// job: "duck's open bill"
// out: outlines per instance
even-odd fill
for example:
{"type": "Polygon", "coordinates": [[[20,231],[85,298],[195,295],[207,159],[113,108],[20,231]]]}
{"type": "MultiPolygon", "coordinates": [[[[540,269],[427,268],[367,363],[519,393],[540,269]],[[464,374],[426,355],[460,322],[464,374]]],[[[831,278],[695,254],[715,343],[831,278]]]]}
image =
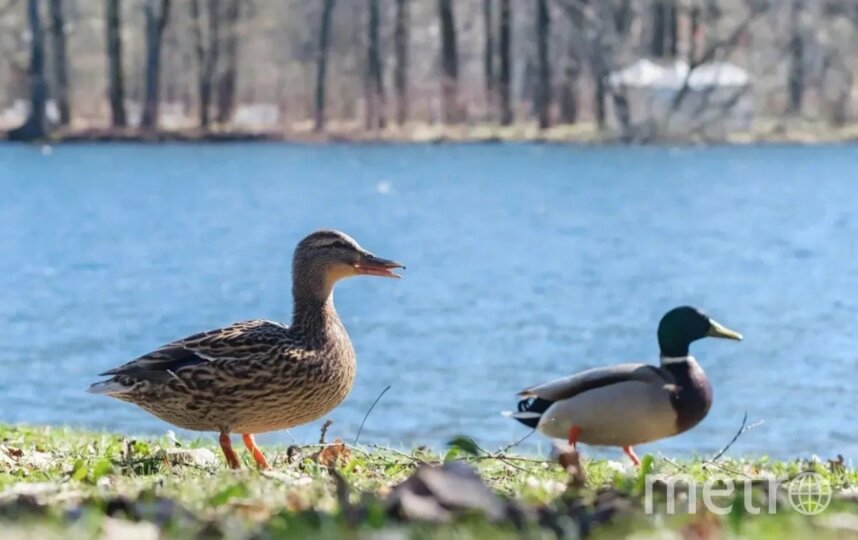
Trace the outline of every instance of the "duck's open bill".
{"type": "Polygon", "coordinates": [[[715,321],[710,319],[710,328],[706,336],[730,339],[739,341],[743,339],[743,335],[726,327],[715,321]]]}
{"type": "Polygon", "coordinates": [[[354,267],[357,273],[361,275],[368,275],[393,278],[399,278],[402,277],[391,270],[398,268],[405,269],[404,265],[398,262],[378,257],[370,253],[366,253],[359,262],[355,263],[354,267]]]}

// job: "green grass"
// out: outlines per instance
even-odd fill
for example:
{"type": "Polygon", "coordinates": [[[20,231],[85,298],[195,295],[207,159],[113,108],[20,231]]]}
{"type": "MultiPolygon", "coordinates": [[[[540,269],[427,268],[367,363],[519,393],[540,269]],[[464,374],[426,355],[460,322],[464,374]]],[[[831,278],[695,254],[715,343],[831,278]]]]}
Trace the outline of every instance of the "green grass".
{"type": "MultiPolygon", "coordinates": [[[[559,529],[574,537],[579,531],[575,516],[583,507],[591,518],[608,507],[611,517],[593,529],[592,538],[636,537],[645,538],[687,537],[692,538],[858,538],[858,471],[827,462],[777,461],[762,457],[750,459],[722,459],[713,464],[701,459],[677,461],[649,455],[640,471],[607,460],[584,460],[585,486],[569,487],[569,474],[557,464],[534,457],[488,454],[464,441],[451,450],[437,451],[418,449],[403,451],[363,447],[350,449],[350,456],[336,467],[349,489],[339,494],[333,474],[313,458],[320,446],[304,446],[290,461],[286,448],[265,448],[274,470],[263,475],[255,470],[244,452],[245,470],[228,471],[217,447],[201,441],[182,441],[180,450],[170,439],[134,439],[112,434],[88,433],[66,429],[0,426],[0,530],[3,538],[187,537],[272,538],[286,537],[343,538],[395,537],[416,538],[519,538],[521,534],[510,521],[491,523],[477,515],[466,515],[442,525],[399,521],[387,514],[386,501],[393,487],[412,475],[420,463],[437,463],[457,459],[469,463],[504,501],[515,501],[525,516],[520,524],[531,538],[554,538],[559,529]],[[777,514],[750,515],[739,502],[724,517],[704,512],[666,515],[664,497],[656,484],[654,514],[644,512],[645,475],[668,481],[682,475],[700,481],[764,479],[769,476],[794,476],[808,469],[819,473],[834,486],[835,498],[828,510],[811,518],[794,511],[785,499],[779,501],[777,514]],[[186,449],[193,449],[215,460],[180,463],[186,449]],[[180,454],[164,457],[167,450],[180,454]]],[[[765,490],[755,486],[752,498],[760,508],[767,503],[765,490]]],[[[724,506],[733,499],[721,497],[724,506]]]]}

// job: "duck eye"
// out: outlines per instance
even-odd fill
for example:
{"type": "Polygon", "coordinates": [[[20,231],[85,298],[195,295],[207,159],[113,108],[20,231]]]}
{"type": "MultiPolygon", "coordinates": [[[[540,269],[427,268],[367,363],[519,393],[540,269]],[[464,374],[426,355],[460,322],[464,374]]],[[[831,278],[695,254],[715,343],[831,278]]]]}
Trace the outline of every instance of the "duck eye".
{"type": "Polygon", "coordinates": [[[332,243],[331,246],[336,248],[343,249],[349,249],[350,246],[346,242],[338,240],[332,243]]]}

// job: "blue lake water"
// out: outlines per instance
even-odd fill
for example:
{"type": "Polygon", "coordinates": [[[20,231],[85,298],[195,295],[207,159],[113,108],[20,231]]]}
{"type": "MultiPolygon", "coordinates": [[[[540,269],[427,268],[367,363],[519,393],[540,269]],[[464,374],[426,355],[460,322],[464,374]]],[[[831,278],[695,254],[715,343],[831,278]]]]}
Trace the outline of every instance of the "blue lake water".
{"type": "MultiPolygon", "coordinates": [[[[858,455],[858,146],[685,149],[651,148],[575,148],[547,145],[305,146],[257,145],[70,145],[43,152],[37,147],[5,145],[0,151],[0,421],[82,426],[132,433],[163,433],[169,426],[128,404],[83,392],[98,373],[187,334],[250,318],[290,321],[290,259],[295,242],[315,228],[340,227],[376,253],[408,264],[404,280],[352,279],[339,285],[335,300],[358,354],[358,380],[348,400],[331,414],[331,434],[351,441],[367,408],[386,385],[392,386],[369,418],[361,441],[397,445],[427,444],[438,447],[455,434],[469,434],[489,448],[505,444],[527,434],[527,428],[497,414],[514,406],[514,393],[525,386],[596,365],[628,361],[657,361],[655,329],[660,316],[673,305],[694,304],[747,337],[743,343],[704,339],[692,348],[714,385],[715,401],[709,416],[693,431],[639,449],[680,455],[713,453],[731,439],[747,410],[749,422],[764,422],[740,438],[731,452],[789,457],[858,455]]],[[[320,423],[262,437],[262,443],[313,442],[320,423]]],[[[547,444],[534,435],[523,447],[544,452],[547,444]]]]}

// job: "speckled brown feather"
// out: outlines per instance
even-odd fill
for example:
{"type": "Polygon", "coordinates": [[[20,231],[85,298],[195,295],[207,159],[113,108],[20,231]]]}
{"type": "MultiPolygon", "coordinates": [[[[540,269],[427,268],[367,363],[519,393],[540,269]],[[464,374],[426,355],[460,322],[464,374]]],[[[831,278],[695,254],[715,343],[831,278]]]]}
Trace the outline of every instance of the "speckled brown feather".
{"type": "Polygon", "coordinates": [[[129,389],[113,396],[134,403],[167,422],[189,430],[254,433],[284,429],[314,420],[327,413],[344,400],[353,385],[356,369],[355,355],[348,337],[338,318],[332,321],[326,330],[315,337],[274,322],[256,320],[237,323],[228,327],[199,334],[172,343],[105,374],[114,376],[114,381],[129,389]],[[199,361],[172,371],[168,369],[169,364],[187,356],[198,357],[199,361]]]}
{"type": "Polygon", "coordinates": [[[90,390],[133,403],[164,420],[185,429],[226,433],[258,433],[284,429],[314,420],[329,412],[344,400],[353,385],[356,372],[356,357],[349,338],[334,308],[332,291],[335,280],[355,274],[349,258],[366,257],[368,253],[349,237],[337,231],[318,231],[301,241],[293,258],[293,323],[291,327],[276,322],[252,320],[197,334],[168,344],[130,362],[102,374],[112,378],[92,386],[90,390]]]}

